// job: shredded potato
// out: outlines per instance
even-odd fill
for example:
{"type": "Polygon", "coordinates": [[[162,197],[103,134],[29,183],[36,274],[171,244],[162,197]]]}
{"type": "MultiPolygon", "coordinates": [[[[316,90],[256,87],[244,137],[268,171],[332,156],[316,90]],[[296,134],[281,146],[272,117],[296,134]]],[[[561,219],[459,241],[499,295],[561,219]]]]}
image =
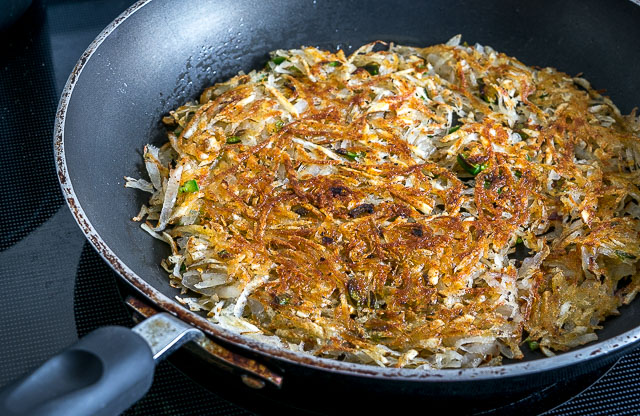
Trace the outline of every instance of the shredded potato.
{"type": "Polygon", "coordinates": [[[398,367],[449,368],[500,364],[503,357],[521,359],[524,342],[548,355],[592,341],[601,322],[635,297],[640,284],[638,272],[640,218],[640,118],[622,115],[615,105],[581,78],[574,78],[550,68],[535,69],[486,46],[460,44],[460,35],[445,44],[422,48],[393,45],[379,52],[369,43],[349,56],[310,48],[275,51],[264,69],[240,75],[206,89],[198,102],[187,103],[164,118],[170,141],[162,147],[146,146],[143,156],[151,181],[127,178],[127,185],[153,194],[135,220],[147,219],[143,228],[171,246],[171,255],[163,261],[173,286],[183,291],[177,299],[192,310],[206,310],[210,319],[224,327],[293,350],[348,361],[398,367]]]}

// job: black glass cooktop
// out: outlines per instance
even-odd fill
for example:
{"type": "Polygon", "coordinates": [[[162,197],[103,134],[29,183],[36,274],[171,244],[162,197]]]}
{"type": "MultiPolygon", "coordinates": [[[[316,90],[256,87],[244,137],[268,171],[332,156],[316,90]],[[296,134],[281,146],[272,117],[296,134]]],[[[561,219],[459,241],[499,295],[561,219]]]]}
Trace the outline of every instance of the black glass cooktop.
{"type": "MultiPolygon", "coordinates": [[[[133,322],[124,303],[117,277],[85,241],[62,199],[53,164],[52,135],[56,106],[64,84],[76,61],[95,36],[112,20],[133,2],[125,0],[35,1],[30,10],[9,29],[0,33],[0,249],[0,386],[7,383],[96,327],[111,324],[131,326],[133,322]]],[[[560,382],[506,407],[481,414],[602,415],[640,414],[640,348],[625,356],[612,367],[578,380],[560,382]]],[[[185,360],[171,360],[160,364],[151,390],[144,399],[126,412],[132,415],[193,415],[298,414],[285,406],[267,407],[253,401],[252,397],[222,393],[185,360]]]]}

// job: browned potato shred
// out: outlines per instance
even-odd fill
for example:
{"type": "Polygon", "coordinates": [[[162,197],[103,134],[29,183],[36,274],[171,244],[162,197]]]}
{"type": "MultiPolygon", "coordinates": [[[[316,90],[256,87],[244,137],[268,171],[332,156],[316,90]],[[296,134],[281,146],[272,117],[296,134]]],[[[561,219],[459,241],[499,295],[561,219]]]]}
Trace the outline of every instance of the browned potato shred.
{"type": "Polygon", "coordinates": [[[534,341],[547,356],[596,339],[594,330],[622,304],[630,302],[638,292],[640,120],[633,113],[627,117],[582,78],[574,78],[550,68],[535,69],[485,46],[462,46],[458,35],[445,44],[422,48],[391,45],[384,51],[373,51],[374,44],[365,45],[350,56],[309,48],[274,52],[265,69],[239,75],[204,90],[198,103],[187,103],[163,119],[169,130],[169,144],[145,148],[145,161],[152,183],[128,178],[128,185],[154,194],[136,219],[146,216],[145,230],[171,244],[172,254],[163,263],[174,286],[183,290],[178,300],[193,310],[205,310],[216,324],[264,341],[325,357],[384,366],[442,368],[498,365],[503,357],[521,358],[523,341],[534,341]]]}

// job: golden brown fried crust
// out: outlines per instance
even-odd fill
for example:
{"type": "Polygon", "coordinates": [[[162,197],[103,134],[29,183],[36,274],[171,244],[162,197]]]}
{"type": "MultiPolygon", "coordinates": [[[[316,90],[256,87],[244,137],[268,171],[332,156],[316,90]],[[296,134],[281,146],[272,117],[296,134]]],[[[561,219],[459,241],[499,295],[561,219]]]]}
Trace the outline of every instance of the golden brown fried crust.
{"type": "MultiPolygon", "coordinates": [[[[524,330],[548,352],[585,343],[600,321],[637,293],[638,210],[628,204],[638,204],[638,127],[633,118],[620,116],[614,105],[592,89],[553,69],[534,69],[488,48],[438,45],[422,49],[397,46],[378,53],[366,47],[349,57],[311,48],[277,53],[286,59],[271,61],[263,71],[242,75],[204,90],[196,110],[178,109],[167,122],[183,126],[173,146],[185,168],[180,184],[195,179],[200,187],[197,195],[181,192],[175,206],[199,210],[196,224],[213,231],[205,237],[173,230],[168,234],[205,240],[209,251],[240,290],[259,275],[268,276],[265,283],[253,289],[248,298],[263,305],[264,315],[244,307],[243,316],[267,334],[274,334],[318,355],[336,356],[341,352],[373,351],[380,344],[402,355],[415,350],[417,359],[396,359],[396,365],[448,366],[494,364],[500,352],[518,358],[524,330]],[[471,356],[476,336],[494,340],[476,361],[440,362],[438,355],[450,351],[471,356]],[[534,266],[529,272],[513,253],[519,243],[534,266]],[[618,282],[629,274],[632,280],[623,286],[618,282]]],[[[206,271],[208,266],[184,251],[186,270],[206,271]]],[[[224,297],[213,291],[200,300],[207,310],[224,297]]]]}

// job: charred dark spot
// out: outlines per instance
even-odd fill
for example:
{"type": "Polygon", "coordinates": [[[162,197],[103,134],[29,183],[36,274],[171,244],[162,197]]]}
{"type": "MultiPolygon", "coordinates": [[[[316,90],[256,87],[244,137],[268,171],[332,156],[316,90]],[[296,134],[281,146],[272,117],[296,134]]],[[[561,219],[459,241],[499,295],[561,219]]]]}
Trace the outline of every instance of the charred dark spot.
{"type": "Polygon", "coordinates": [[[372,214],[374,211],[374,205],[372,204],[362,204],[357,206],[348,212],[348,215],[352,218],[357,218],[363,216],[372,214]]]}
{"type": "Polygon", "coordinates": [[[551,213],[548,218],[552,221],[558,220],[562,220],[563,217],[555,211],[551,213]]]}
{"type": "Polygon", "coordinates": [[[414,236],[419,237],[423,237],[424,234],[422,228],[420,227],[415,227],[411,229],[411,232],[414,236]]]}
{"type": "Polygon", "coordinates": [[[327,245],[332,244],[334,241],[334,239],[330,237],[323,236],[322,239],[322,244],[327,245]]]}
{"type": "Polygon", "coordinates": [[[308,209],[300,205],[293,205],[291,209],[293,212],[301,216],[307,216],[310,212],[308,209]]]}
{"type": "Polygon", "coordinates": [[[375,292],[371,291],[370,290],[368,300],[368,304],[367,306],[371,308],[375,308],[378,300],[375,292]]]}
{"type": "Polygon", "coordinates": [[[332,194],[332,196],[336,197],[337,196],[343,196],[347,195],[348,191],[348,189],[344,187],[340,186],[334,186],[336,187],[332,187],[329,189],[332,194]]]}
{"type": "Polygon", "coordinates": [[[343,148],[340,148],[336,150],[336,154],[337,153],[344,156],[347,155],[347,150],[343,148]]]}
{"type": "Polygon", "coordinates": [[[322,262],[326,260],[326,258],[322,257],[320,257],[319,260],[320,261],[322,262]]]}
{"type": "Polygon", "coordinates": [[[283,85],[287,88],[293,92],[297,91],[296,90],[296,87],[291,83],[292,82],[286,81],[283,85]]]}

